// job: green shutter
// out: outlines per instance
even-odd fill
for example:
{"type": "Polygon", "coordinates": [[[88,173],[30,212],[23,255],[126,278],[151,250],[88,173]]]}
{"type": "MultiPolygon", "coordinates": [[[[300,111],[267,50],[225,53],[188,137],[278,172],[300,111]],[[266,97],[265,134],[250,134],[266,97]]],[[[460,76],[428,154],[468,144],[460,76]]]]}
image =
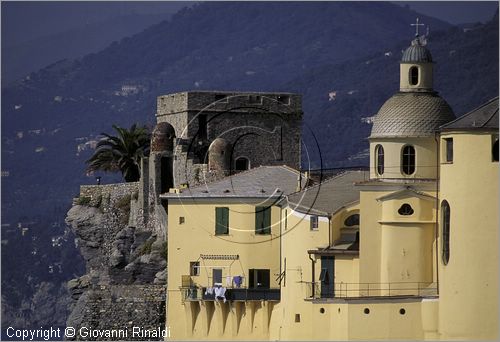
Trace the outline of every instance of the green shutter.
{"type": "Polygon", "coordinates": [[[257,234],[261,234],[261,231],[263,223],[263,207],[256,207],[255,210],[255,233],[257,234]]]}
{"type": "Polygon", "coordinates": [[[255,212],[255,233],[258,234],[270,234],[271,232],[271,208],[269,207],[256,207],[255,212]]]}
{"type": "Polygon", "coordinates": [[[263,219],[264,223],[263,228],[264,231],[263,234],[271,234],[271,207],[267,207],[264,211],[263,219]]]}
{"type": "Polygon", "coordinates": [[[218,235],[224,234],[228,234],[229,230],[229,208],[225,207],[216,207],[216,230],[215,234],[218,235]]]}

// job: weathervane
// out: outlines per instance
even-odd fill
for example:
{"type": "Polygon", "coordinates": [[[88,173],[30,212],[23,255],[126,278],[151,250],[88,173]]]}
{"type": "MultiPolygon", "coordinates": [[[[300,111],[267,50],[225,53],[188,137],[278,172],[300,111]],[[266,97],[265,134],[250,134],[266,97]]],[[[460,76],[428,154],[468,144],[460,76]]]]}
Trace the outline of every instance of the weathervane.
{"type": "Polygon", "coordinates": [[[419,26],[424,26],[424,24],[419,23],[419,19],[417,16],[416,21],[416,23],[414,24],[409,24],[412,26],[416,26],[416,30],[415,37],[418,37],[419,35],[419,26]]]}

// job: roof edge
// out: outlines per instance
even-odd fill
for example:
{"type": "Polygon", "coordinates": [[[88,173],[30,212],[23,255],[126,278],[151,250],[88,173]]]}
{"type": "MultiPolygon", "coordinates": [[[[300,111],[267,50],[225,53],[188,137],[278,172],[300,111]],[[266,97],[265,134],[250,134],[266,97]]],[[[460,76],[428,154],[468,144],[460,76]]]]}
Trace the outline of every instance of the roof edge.
{"type": "MultiPolygon", "coordinates": [[[[439,131],[448,130],[459,130],[461,129],[453,128],[448,128],[446,127],[461,120],[464,118],[469,116],[473,114],[482,108],[485,107],[495,101],[499,101],[499,96],[497,96],[477,107],[457,118],[439,127],[439,131]]],[[[483,127],[484,126],[479,126],[481,127],[472,127],[469,129],[479,129],[483,127]]],[[[494,115],[493,113],[493,115],[485,122],[488,122],[494,115]]],[[[498,111],[498,107],[497,110],[495,111],[498,111]]]]}

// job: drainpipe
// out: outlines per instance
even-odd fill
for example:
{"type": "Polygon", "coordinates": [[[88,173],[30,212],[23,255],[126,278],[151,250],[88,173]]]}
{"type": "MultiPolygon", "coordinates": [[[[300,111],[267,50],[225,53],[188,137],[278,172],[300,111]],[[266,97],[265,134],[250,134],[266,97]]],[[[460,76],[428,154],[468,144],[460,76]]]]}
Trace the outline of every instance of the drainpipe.
{"type": "Polygon", "coordinates": [[[331,216],[329,215],[328,214],[329,230],[329,245],[327,246],[331,247],[332,245],[332,239],[333,229],[331,220],[331,216]]]}
{"type": "Polygon", "coordinates": [[[311,296],[314,300],[315,294],[315,280],[314,282],[315,276],[315,263],[314,258],[311,257],[311,254],[309,254],[309,259],[311,260],[312,274],[311,284],[312,290],[311,292],[312,296],[311,296]]]}

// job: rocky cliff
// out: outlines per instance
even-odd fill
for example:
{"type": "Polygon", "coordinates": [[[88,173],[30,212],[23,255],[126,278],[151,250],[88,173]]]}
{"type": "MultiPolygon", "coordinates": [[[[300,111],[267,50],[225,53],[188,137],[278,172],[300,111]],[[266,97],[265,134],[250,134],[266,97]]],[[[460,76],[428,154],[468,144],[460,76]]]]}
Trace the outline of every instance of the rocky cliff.
{"type": "Polygon", "coordinates": [[[158,236],[144,221],[144,210],[139,204],[139,183],[127,183],[95,186],[82,186],[79,198],[75,199],[72,207],[67,214],[66,221],[71,227],[76,237],[76,242],[86,263],[86,274],[68,282],[68,289],[73,300],[67,326],[75,328],[76,332],[75,340],[121,340],[125,339],[136,340],[162,340],[163,338],[132,336],[133,327],[145,330],[165,329],[165,301],[166,261],[167,251],[166,242],[162,236],[158,236]],[[127,338],[112,336],[104,336],[97,333],[90,337],[88,328],[99,332],[119,329],[128,331],[127,338]]]}

